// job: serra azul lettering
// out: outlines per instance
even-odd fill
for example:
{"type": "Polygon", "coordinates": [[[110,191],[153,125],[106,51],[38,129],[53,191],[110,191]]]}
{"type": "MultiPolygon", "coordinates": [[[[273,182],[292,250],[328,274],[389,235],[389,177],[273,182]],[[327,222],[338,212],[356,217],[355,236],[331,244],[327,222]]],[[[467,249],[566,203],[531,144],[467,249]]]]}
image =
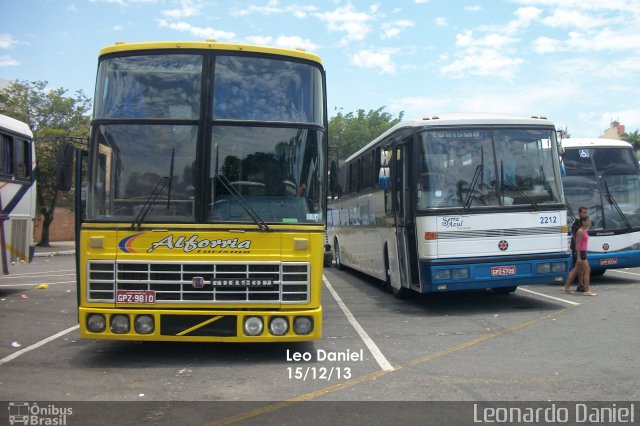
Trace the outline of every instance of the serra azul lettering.
{"type": "Polygon", "coordinates": [[[236,238],[232,239],[211,239],[199,239],[199,235],[193,235],[189,238],[182,236],[178,236],[174,243],[174,235],[170,235],[161,240],[153,243],[147,251],[149,254],[160,247],[165,247],[169,249],[182,249],[186,254],[197,249],[212,248],[243,249],[250,249],[251,244],[251,240],[246,240],[240,241],[236,238]]]}
{"type": "Polygon", "coordinates": [[[454,216],[450,217],[442,217],[442,226],[446,228],[451,228],[462,227],[464,224],[462,218],[461,218],[457,216],[454,216]]]}

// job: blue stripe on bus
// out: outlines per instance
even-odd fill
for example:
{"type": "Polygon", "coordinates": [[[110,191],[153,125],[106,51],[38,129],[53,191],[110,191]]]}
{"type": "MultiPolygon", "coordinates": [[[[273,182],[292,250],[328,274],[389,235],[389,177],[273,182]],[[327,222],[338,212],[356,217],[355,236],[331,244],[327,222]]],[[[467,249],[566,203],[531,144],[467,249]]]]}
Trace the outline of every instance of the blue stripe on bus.
{"type": "Polygon", "coordinates": [[[27,192],[32,188],[33,181],[28,185],[22,185],[8,204],[3,205],[2,214],[5,215],[9,215],[22,199],[27,192]]]}
{"type": "Polygon", "coordinates": [[[436,266],[430,262],[420,262],[421,282],[421,293],[483,289],[506,287],[521,285],[542,284],[550,284],[558,282],[560,278],[565,281],[571,266],[571,259],[569,254],[550,258],[522,260],[513,260],[503,259],[499,261],[477,258],[468,258],[466,263],[445,264],[436,266]],[[434,279],[435,270],[458,269],[464,269],[468,267],[468,278],[434,279]],[[559,263],[564,264],[564,272],[537,272],[538,264],[544,264],[559,263]],[[510,266],[515,267],[515,274],[494,276],[491,275],[492,267],[505,267],[510,266]]]}
{"type": "Polygon", "coordinates": [[[640,250],[630,250],[628,251],[624,251],[604,253],[594,253],[590,252],[586,255],[591,269],[596,270],[622,268],[636,267],[640,266],[640,250]],[[615,259],[616,263],[614,264],[600,264],[602,260],[610,262],[613,261],[610,259],[615,259]]]}

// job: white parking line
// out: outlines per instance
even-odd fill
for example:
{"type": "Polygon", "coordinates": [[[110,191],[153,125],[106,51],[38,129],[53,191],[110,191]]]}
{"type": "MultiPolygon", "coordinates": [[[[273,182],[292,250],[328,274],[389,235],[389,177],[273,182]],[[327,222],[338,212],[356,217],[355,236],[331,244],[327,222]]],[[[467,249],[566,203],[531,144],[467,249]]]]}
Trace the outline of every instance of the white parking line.
{"type": "Polygon", "coordinates": [[[29,283],[23,284],[0,284],[0,288],[7,287],[11,287],[30,286],[37,286],[44,283],[45,284],[50,285],[55,284],[59,284],[76,283],[76,279],[71,281],[50,282],[29,283]]]}
{"type": "Polygon", "coordinates": [[[576,306],[581,305],[581,303],[575,302],[561,298],[556,297],[530,290],[520,287],[518,287],[518,291],[522,291],[537,295],[543,297],[558,301],[572,305],[576,306]]]}
{"type": "Polygon", "coordinates": [[[615,270],[608,270],[608,272],[612,272],[617,273],[626,274],[638,276],[640,275],[640,273],[628,272],[629,271],[615,270]]]}
{"type": "Polygon", "coordinates": [[[323,274],[323,281],[341,309],[349,321],[361,338],[383,371],[394,371],[393,366],[388,361],[374,342],[360,325],[348,308],[343,302],[338,294],[331,285],[326,277],[323,274]]]}
{"type": "Polygon", "coordinates": [[[0,366],[24,354],[58,338],[66,334],[79,328],[79,324],[55,334],[36,343],[20,350],[0,360],[0,366]]]}
{"type": "Polygon", "coordinates": [[[66,270],[46,271],[37,272],[19,273],[17,273],[11,274],[10,277],[14,278],[19,277],[38,276],[42,275],[51,276],[56,276],[75,275],[75,269],[70,269],[66,270]],[[67,272],[71,272],[73,273],[64,274],[52,275],[53,272],[58,273],[67,272]]]}

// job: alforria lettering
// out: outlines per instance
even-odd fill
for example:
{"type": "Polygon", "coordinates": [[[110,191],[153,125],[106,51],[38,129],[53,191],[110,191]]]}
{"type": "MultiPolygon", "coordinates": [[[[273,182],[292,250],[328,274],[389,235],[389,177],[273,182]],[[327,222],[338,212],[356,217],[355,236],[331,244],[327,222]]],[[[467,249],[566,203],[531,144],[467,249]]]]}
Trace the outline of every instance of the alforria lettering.
{"type": "Polygon", "coordinates": [[[213,240],[205,239],[200,240],[198,235],[193,235],[187,239],[185,236],[178,236],[174,243],[174,235],[170,235],[165,238],[157,242],[152,243],[150,248],[146,251],[149,253],[160,247],[164,247],[171,249],[181,248],[186,254],[197,249],[212,248],[246,249],[250,249],[251,244],[251,240],[247,240],[239,241],[237,238],[224,240],[220,239],[213,240]]]}

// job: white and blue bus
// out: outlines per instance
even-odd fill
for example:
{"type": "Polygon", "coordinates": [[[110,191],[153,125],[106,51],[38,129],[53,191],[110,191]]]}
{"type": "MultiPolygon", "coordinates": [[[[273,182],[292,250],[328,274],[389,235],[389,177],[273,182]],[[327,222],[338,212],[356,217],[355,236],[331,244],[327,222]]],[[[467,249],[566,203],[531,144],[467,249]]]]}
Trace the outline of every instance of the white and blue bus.
{"type": "Polygon", "coordinates": [[[520,285],[564,282],[570,263],[567,237],[567,217],[558,158],[559,152],[554,124],[547,119],[488,114],[451,114],[399,123],[351,156],[339,167],[338,178],[333,180],[328,213],[328,236],[333,248],[337,267],[347,266],[379,279],[397,296],[403,296],[411,290],[422,293],[486,289],[492,289],[499,293],[511,293],[520,285]]]}
{"type": "Polygon", "coordinates": [[[3,275],[10,274],[16,265],[31,262],[34,254],[34,243],[33,238],[36,207],[35,149],[31,130],[27,124],[4,115],[0,115],[0,240],[1,247],[0,254],[0,267],[3,275]]]}
{"type": "Polygon", "coordinates": [[[590,237],[587,256],[593,275],[601,275],[608,269],[640,266],[640,170],[631,144],[623,141],[598,138],[570,138],[562,140],[563,153],[563,162],[566,173],[562,180],[568,209],[568,218],[571,223],[577,214],[578,207],[587,207],[593,224],[589,232],[590,237]]]}

